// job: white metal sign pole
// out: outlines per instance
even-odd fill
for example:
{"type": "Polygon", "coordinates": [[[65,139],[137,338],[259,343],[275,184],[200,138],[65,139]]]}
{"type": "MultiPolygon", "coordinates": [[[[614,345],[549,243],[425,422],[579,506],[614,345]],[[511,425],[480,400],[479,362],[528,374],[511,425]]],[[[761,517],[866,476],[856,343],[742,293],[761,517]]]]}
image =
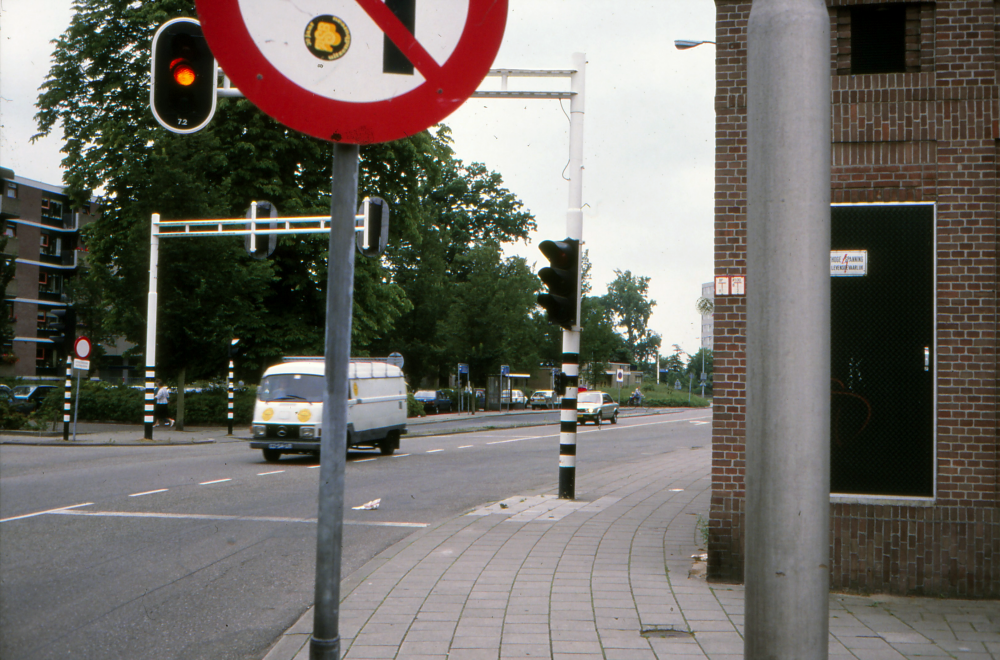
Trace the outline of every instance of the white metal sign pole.
{"type": "Polygon", "coordinates": [[[160,220],[160,214],[153,214],[151,218],[151,227],[149,281],[147,316],[146,354],[144,412],[144,439],[153,439],[154,407],[154,390],[156,335],[157,317],[157,289],[158,249],[159,237],[158,227],[160,220]]]}
{"type": "Polygon", "coordinates": [[[317,542],[314,624],[310,645],[310,657],[314,660],[338,660],[340,656],[339,616],[345,469],[347,443],[348,386],[351,338],[355,249],[355,215],[357,207],[359,145],[336,144],[334,150],[328,265],[325,356],[326,393],[323,410],[317,542]]]}
{"type": "MultiPolygon", "coordinates": [[[[580,314],[580,284],[578,280],[577,284],[576,309],[577,325],[571,330],[563,330],[562,370],[569,380],[561,403],[560,426],[559,481],[558,497],[565,499],[575,499],[576,440],[578,419],[577,412],[577,395],[579,384],[580,314]]],[[[578,259],[582,257],[583,218],[582,209],[583,137],[585,73],[586,57],[583,53],[574,53],[572,59],[574,71],[571,76],[570,123],[569,175],[570,179],[567,219],[567,237],[580,241],[581,246],[578,252],[578,259]]],[[[578,263],[577,274],[581,270],[578,263]]]]}

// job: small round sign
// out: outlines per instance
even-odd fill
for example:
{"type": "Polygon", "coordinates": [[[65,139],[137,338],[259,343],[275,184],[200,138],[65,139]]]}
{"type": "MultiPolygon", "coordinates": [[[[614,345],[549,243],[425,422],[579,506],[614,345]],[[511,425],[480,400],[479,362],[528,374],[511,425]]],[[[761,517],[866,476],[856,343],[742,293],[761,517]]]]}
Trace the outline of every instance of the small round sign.
{"type": "Polygon", "coordinates": [[[203,32],[215,57],[232,82],[259,109],[290,128],[329,141],[356,144],[386,142],[413,135],[443,120],[472,94],[489,71],[501,43],[506,21],[508,0],[399,0],[390,4],[379,0],[302,0],[292,3],[269,0],[196,0],[203,32]]]}
{"type": "Polygon", "coordinates": [[[83,360],[88,359],[91,353],[92,348],[90,340],[85,336],[79,336],[74,343],[74,351],[77,358],[83,360]]]}

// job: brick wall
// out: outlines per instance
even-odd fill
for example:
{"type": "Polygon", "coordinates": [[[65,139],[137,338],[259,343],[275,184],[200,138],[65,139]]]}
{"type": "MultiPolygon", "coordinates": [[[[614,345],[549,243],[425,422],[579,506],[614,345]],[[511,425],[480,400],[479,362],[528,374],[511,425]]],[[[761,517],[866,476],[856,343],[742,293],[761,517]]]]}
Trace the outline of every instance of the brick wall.
{"type": "MultiPolygon", "coordinates": [[[[997,438],[997,343],[998,171],[1000,167],[1000,107],[998,103],[999,3],[994,0],[906,2],[907,65],[905,73],[850,75],[850,5],[877,3],[860,0],[828,0],[831,24],[832,122],[831,201],[857,203],[931,201],[936,203],[937,281],[937,496],[928,505],[831,503],[831,586],[835,589],[892,593],[1000,597],[1000,445],[997,438]]],[[[745,298],[715,298],[715,408],[713,432],[713,495],[710,521],[709,576],[718,581],[742,581],[744,536],[745,298]]],[[[717,0],[717,46],[715,241],[715,275],[745,274],[746,224],[746,34],[750,2],[717,0]]]]}

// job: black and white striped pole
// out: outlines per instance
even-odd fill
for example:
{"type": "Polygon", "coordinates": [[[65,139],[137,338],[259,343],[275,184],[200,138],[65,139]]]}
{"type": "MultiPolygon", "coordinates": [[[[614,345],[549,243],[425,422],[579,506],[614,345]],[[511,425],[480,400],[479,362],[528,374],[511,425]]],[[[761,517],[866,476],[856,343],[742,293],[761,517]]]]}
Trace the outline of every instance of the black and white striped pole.
{"type": "Polygon", "coordinates": [[[576,262],[575,320],[571,328],[563,329],[563,343],[562,368],[565,380],[566,392],[563,398],[560,420],[560,443],[559,498],[575,499],[577,404],[577,396],[579,384],[580,314],[580,260],[582,256],[583,220],[582,206],[583,136],[585,105],[585,78],[586,56],[582,53],[574,53],[572,57],[573,71],[570,76],[571,90],[570,106],[569,163],[567,170],[570,179],[566,225],[568,239],[576,243],[576,262]]]}
{"type": "Polygon", "coordinates": [[[144,417],[144,439],[153,439],[155,393],[154,389],[156,336],[158,247],[159,241],[158,225],[160,221],[160,214],[152,214],[151,227],[149,280],[147,315],[146,353],[145,388],[144,417]]]}
{"type": "Polygon", "coordinates": [[[69,438],[70,415],[71,405],[72,371],[72,356],[67,354],[66,371],[66,376],[64,394],[64,409],[63,420],[64,424],[63,433],[63,440],[68,442],[69,438]]]}
{"type": "Polygon", "coordinates": [[[237,349],[236,347],[240,338],[232,338],[230,348],[230,359],[228,365],[227,388],[227,394],[228,398],[227,405],[228,431],[228,435],[232,435],[234,427],[234,388],[233,384],[234,378],[234,359],[237,349]]]}

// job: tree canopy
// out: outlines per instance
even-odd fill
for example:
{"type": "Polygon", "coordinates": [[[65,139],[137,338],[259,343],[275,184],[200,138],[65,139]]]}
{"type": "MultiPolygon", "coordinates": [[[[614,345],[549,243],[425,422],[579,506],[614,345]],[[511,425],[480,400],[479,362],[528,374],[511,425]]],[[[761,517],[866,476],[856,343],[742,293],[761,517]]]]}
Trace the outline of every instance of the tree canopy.
{"type": "MultiPolygon", "coordinates": [[[[166,219],[241,217],[252,200],[273,202],[283,216],[328,214],[332,145],[284,128],[243,99],[220,99],[214,121],[199,133],[178,136],[158,127],[149,109],[148,72],[151,37],[158,26],[173,17],[195,15],[191,0],[78,0],[69,29],[56,41],[53,66],[38,98],[38,137],[62,127],[66,192],[79,204],[96,191],[101,200],[101,219],[84,229],[88,270],[71,292],[91,335],[102,341],[120,335],[137,345],[133,353],[144,353],[151,213],[166,219]]],[[[411,378],[445,374],[458,351],[445,346],[460,336],[485,364],[497,360],[518,364],[510,354],[530,356],[529,316],[538,282],[523,260],[501,259],[502,244],[526,239],[535,222],[498,174],[477,163],[466,164],[455,158],[446,126],[399,141],[362,148],[358,194],[381,196],[392,204],[390,247],[381,259],[357,259],[354,285],[353,353],[403,351],[411,378]],[[470,304],[470,296],[491,293],[493,304],[487,311],[470,304]],[[498,311],[488,324],[481,315],[498,311]]],[[[238,240],[193,238],[161,240],[159,261],[158,370],[167,377],[185,368],[191,378],[221,374],[231,337],[240,336],[244,353],[237,365],[249,376],[286,354],[322,354],[325,326],[326,236],[282,237],[274,254],[264,262],[249,259],[238,240]]]]}

